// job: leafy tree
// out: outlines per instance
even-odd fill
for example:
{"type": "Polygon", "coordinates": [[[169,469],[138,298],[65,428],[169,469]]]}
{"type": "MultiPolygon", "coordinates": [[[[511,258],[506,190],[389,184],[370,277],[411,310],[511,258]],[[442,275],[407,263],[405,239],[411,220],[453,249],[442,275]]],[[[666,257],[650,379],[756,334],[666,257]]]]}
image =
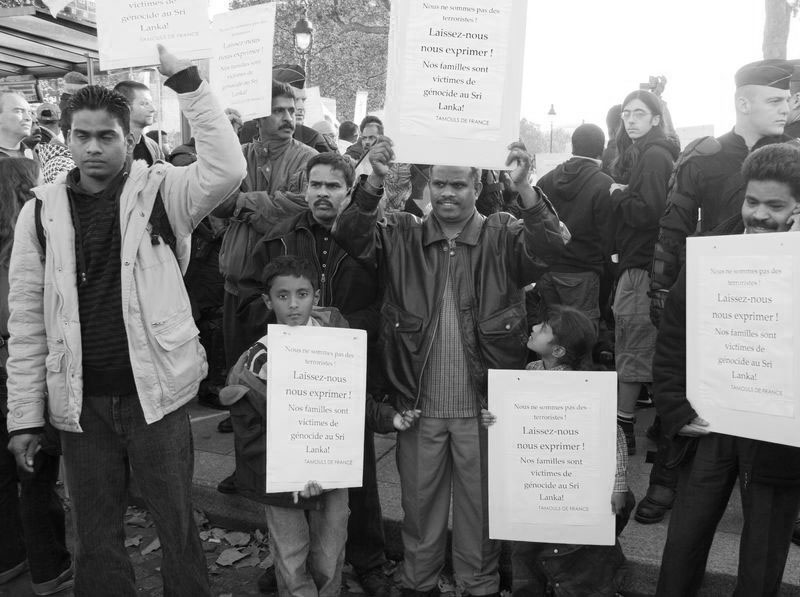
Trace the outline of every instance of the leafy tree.
{"type": "MultiPolygon", "coordinates": [[[[385,92],[390,0],[315,0],[309,3],[302,0],[287,0],[277,4],[275,41],[273,49],[275,63],[303,63],[294,46],[293,28],[296,22],[308,10],[308,18],[314,25],[314,42],[307,59],[308,73],[308,85],[319,85],[322,97],[336,97],[339,120],[351,120],[353,116],[356,91],[365,90],[369,92],[368,110],[382,109],[385,101],[385,92]]],[[[263,0],[230,0],[231,9],[263,3],[263,0]]]]}
{"type": "MultiPolygon", "coordinates": [[[[533,154],[550,152],[550,126],[543,127],[524,118],[520,121],[520,140],[524,142],[528,151],[533,154]]],[[[559,127],[553,129],[553,136],[552,149],[553,153],[565,153],[571,141],[571,133],[566,129],[559,127]]]]}

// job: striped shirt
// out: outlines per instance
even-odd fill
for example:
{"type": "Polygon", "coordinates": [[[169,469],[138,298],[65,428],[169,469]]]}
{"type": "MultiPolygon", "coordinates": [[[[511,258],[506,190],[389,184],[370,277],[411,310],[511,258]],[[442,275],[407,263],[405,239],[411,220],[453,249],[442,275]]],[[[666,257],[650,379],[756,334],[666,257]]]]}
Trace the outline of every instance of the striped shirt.
{"type": "Polygon", "coordinates": [[[436,331],[422,377],[420,389],[420,407],[422,416],[437,418],[462,418],[478,416],[480,410],[480,396],[473,384],[469,371],[469,366],[462,343],[457,302],[448,269],[448,274],[436,331]]]}

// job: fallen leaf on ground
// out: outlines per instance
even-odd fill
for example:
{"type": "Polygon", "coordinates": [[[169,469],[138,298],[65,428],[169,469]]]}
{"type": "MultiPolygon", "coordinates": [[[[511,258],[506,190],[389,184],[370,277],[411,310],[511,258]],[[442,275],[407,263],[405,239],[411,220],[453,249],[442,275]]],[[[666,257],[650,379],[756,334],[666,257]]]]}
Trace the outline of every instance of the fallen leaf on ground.
{"type": "Polygon", "coordinates": [[[249,533],[241,532],[228,532],[222,538],[231,545],[235,547],[245,546],[250,543],[251,537],[249,533]]]}
{"type": "Polygon", "coordinates": [[[145,556],[156,550],[160,549],[161,545],[158,537],[157,537],[141,551],[141,556],[145,556]]]}
{"type": "Polygon", "coordinates": [[[216,538],[220,539],[225,536],[225,534],[228,532],[223,529],[216,527],[215,527],[210,530],[211,535],[216,538]]]}
{"type": "Polygon", "coordinates": [[[223,551],[217,559],[215,563],[221,566],[229,566],[242,559],[248,556],[242,553],[237,549],[233,548],[228,548],[223,551]]]}
{"type": "Polygon", "coordinates": [[[141,544],[142,536],[138,535],[126,538],[123,545],[127,548],[130,547],[137,547],[141,544]]]}
{"type": "Polygon", "coordinates": [[[202,531],[199,533],[199,537],[202,541],[206,541],[209,539],[210,535],[211,534],[207,531],[202,531]]]}
{"type": "Polygon", "coordinates": [[[273,559],[271,555],[272,554],[268,555],[263,559],[259,565],[259,568],[266,569],[273,567],[274,563],[273,559]]]}
{"type": "Polygon", "coordinates": [[[153,526],[153,522],[146,519],[143,515],[135,514],[130,517],[125,521],[127,525],[136,526],[142,528],[148,528],[153,526]]]}

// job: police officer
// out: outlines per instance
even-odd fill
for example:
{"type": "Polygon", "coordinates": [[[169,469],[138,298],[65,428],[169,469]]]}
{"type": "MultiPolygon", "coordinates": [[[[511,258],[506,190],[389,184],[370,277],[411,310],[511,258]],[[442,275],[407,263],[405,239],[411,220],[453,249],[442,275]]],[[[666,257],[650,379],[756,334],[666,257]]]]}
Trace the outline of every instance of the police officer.
{"type": "MultiPolygon", "coordinates": [[[[735,74],[735,99],[736,121],[733,130],[719,137],[704,137],[689,144],[678,159],[673,174],[665,212],[660,221],[659,237],[655,247],[651,276],[651,318],[657,327],[666,297],[685,259],[685,239],[697,231],[706,232],[740,211],[744,198],[745,185],[740,170],[747,155],[752,151],[767,144],[790,141],[791,137],[783,135],[789,112],[789,88],[794,69],[793,64],[783,60],[764,60],[744,65],[735,74]]],[[[676,469],[666,467],[665,463],[673,463],[680,459],[680,454],[672,454],[676,447],[660,435],[657,423],[654,430],[658,436],[658,450],[650,477],[650,484],[645,498],[638,504],[635,519],[644,524],[660,522],[672,505],[677,482],[676,469]]]]}
{"type": "Polygon", "coordinates": [[[787,124],[784,130],[784,134],[788,136],[800,139],[800,59],[791,61],[794,67],[793,74],[790,80],[790,84],[789,88],[790,94],[789,102],[790,112],[787,120],[787,124]]]}

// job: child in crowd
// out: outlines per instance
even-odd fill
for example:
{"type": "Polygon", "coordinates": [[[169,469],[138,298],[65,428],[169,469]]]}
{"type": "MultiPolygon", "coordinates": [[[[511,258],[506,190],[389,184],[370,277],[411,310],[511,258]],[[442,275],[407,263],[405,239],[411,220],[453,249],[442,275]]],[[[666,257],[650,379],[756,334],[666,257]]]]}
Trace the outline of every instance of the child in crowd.
{"type": "MultiPolygon", "coordinates": [[[[614,546],[591,546],[514,542],[512,549],[513,595],[529,595],[533,596],[555,594],[563,597],[593,595],[616,595],[622,576],[622,569],[625,559],[618,540],[614,546]]],[[[527,364],[526,370],[567,371],[593,370],[592,350],[597,338],[595,326],[585,314],[571,307],[560,306],[550,309],[546,320],[533,327],[527,346],[542,358],[527,364]]],[[[617,424],[616,459],[616,473],[611,505],[616,517],[616,534],[619,535],[627,523],[635,501],[632,492],[627,488],[626,474],[628,455],[623,430],[617,424]]],[[[481,412],[482,424],[487,427],[496,422],[496,417],[484,408],[481,412]]]]}
{"type": "MultiPolygon", "coordinates": [[[[230,407],[235,443],[236,467],[236,485],[243,496],[265,504],[271,551],[274,560],[279,594],[306,597],[339,596],[349,511],[347,489],[326,490],[311,479],[300,492],[266,493],[266,436],[267,335],[242,354],[229,373],[226,387],[220,393],[220,402],[230,407]]],[[[350,327],[336,308],[316,307],[319,297],[318,279],[315,267],[306,259],[295,256],[282,256],[272,260],[264,269],[263,284],[266,292],[263,297],[270,312],[268,322],[296,326],[350,327]]],[[[394,429],[403,430],[412,426],[419,412],[396,413],[389,405],[370,403],[368,423],[381,427],[371,419],[391,421],[394,429]]],[[[379,433],[390,431],[378,428],[379,433]]]]}

